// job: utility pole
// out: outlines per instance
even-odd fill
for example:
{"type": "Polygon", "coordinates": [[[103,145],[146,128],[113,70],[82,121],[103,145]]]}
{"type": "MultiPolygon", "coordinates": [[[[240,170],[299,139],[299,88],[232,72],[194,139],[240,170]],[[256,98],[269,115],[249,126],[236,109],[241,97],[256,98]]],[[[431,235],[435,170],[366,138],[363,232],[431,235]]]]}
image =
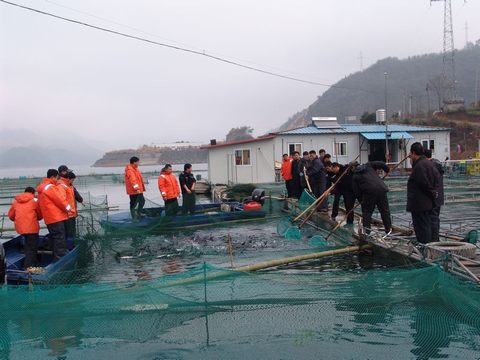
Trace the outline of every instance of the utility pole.
{"type": "Polygon", "coordinates": [[[478,97],[479,79],[479,72],[480,68],[478,67],[477,66],[476,73],[475,89],[475,93],[474,106],[476,107],[480,107],[480,100],[478,97]]]}
{"type": "Polygon", "coordinates": [[[385,134],[386,158],[386,162],[389,162],[389,156],[388,137],[388,105],[388,91],[387,93],[388,87],[387,88],[388,73],[384,71],[385,83],[385,134]]]}
{"type": "Polygon", "coordinates": [[[409,98],[409,116],[411,120],[413,117],[412,110],[413,112],[412,107],[412,101],[413,97],[410,93],[409,98]]]}
{"type": "Polygon", "coordinates": [[[444,1],[444,24],[443,47],[443,86],[450,91],[448,100],[456,99],[456,87],[455,64],[455,57],[454,36],[453,27],[452,4],[451,5],[452,0],[430,0],[430,4],[432,2],[444,1]]]}
{"type": "Polygon", "coordinates": [[[428,119],[430,117],[431,109],[430,96],[429,89],[430,91],[429,86],[428,82],[426,87],[427,99],[427,117],[428,119]]]}
{"type": "Polygon", "coordinates": [[[359,60],[360,66],[360,70],[363,71],[364,69],[363,61],[364,59],[363,54],[361,51],[358,58],[359,60]]]}
{"type": "Polygon", "coordinates": [[[469,42],[469,29],[468,22],[465,22],[465,45],[467,46],[469,42]]]}

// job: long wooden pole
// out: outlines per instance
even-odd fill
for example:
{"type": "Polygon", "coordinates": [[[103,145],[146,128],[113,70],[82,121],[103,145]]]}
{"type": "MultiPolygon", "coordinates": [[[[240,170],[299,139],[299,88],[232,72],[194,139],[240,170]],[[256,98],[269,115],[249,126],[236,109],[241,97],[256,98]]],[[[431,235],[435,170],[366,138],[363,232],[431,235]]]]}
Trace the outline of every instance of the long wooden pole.
{"type": "MultiPolygon", "coordinates": [[[[382,177],[382,181],[383,180],[388,176],[403,163],[411,156],[409,155],[406,157],[395,166],[386,174],[382,177]]],[[[329,233],[325,239],[328,240],[333,233],[340,227],[342,222],[339,222],[329,233]]],[[[352,209],[345,214],[344,219],[344,220],[348,218],[348,217],[357,207],[361,205],[361,202],[358,202],[352,209]]]]}
{"type": "Polygon", "coordinates": [[[325,251],[284,258],[268,261],[263,262],[251,265],[244,266],[235,268],[235,271],[245,272],[256,271],[287,264],[320,258],[330,256],[355,252],[372,247],[372,246],[367,244],[362,246],[352,246],[339,249],[325,251]]]}
{"type": "Polygon", "coordinates": [[[304,174],[308,189],[309,189],[310,193],[313,193],[309,179],[308,175],[306,173],[306,167],[304,167],[304,174]]]}

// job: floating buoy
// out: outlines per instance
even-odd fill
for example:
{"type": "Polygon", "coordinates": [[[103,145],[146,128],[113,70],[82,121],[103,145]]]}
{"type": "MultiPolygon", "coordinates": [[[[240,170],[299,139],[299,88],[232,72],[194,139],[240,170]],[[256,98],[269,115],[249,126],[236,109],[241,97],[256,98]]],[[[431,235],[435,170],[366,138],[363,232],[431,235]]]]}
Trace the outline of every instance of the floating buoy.
{"type": "Polygon", "coordinates": [[[432,260],[436,260],[442,258],[446,253],[458,255],[464,257],[471,259],[475,259],[476,253],[476,247],[475,245],[463,242],[447,241],[445,242],[435,242],[426,244],[426,255],[427,259],[432,260]]]}

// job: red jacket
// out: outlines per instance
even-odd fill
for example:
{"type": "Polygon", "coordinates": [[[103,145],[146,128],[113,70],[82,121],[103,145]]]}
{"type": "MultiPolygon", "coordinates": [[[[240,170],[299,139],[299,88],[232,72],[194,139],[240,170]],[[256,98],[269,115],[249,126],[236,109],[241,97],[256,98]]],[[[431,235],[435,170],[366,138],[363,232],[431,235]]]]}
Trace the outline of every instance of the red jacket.
{"type": "Polygon", "coordinates": [[[41,212],[44,218],[44,222],[48,225],[69,219],[68,218],[68,213],[71,209],[71,205],[68,204],[67,199],[66,191],[64,187],[56,184],[58,183],[54,180],[45,178],[41,184],[37,187],[37,191],[39,194],[39,204],[41,212]]]}
{"type": "Polygon", "coordinates": [[[172,199],[177,198],[180,194],[180,187],[176,177],[173,173],[168,174],[166,171],[162,171],[158,179],[158,183],[159,189],[164,200],[172,199]]]}
{"type": "Polygon", "coordinates": [[[292,180],[293,176],[292,175],[292,159],[290,158],[286,159],[288,160],[283,160],[281,168],[281,174],[283,178],[285,181],[292,180]]]}
{"type": "Polygon", "coordinates": [[[126,191],[128,195],[133,195],[145,192],[145,187],[142,175],[138,167],[132,164],[128,164],[125,169],[125,181],[126,191]]]}
{"type": "Polygon", "coordinates": [[[68,213],[68,217],[70,218],[74,218],[78,216],[77,203],[75,199],[74,187],[72,185],[71,179],[61,178],[58,181],[58,186],[60,186],[64,188],[66,193],[66,198],[67,202],[71,207],[70,211],[68,213]]]}
{"type": "Polygon", "coordinates": [[[15,230],[20,234],[38,234],[40,229],[38,221],[42,219],[42,215],[40,209],[37,198],[36,199],[32,193],[27,192],[17,195],[8,212],[8,216],[15,224],[15,230]]]}

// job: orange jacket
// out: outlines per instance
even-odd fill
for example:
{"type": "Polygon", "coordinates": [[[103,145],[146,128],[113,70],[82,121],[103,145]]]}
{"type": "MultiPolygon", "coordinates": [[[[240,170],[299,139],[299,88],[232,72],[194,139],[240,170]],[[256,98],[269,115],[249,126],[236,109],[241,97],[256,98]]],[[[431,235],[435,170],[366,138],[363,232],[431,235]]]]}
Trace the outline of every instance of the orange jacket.
{"type": "Polygon", "coordinates": [[[125,169],[125,181],[126,191],[128,195],[133,195],[145,192],[145,187],[142,175],[140,171],[137,167],[132,164],[128,164],[125,169]]]}
{"type": "Polygon", "coordinates": [[[290,158],[286,159],[288,160],[283,160],[281,168],[281,174],[283,178],[285,181],[292,180],[293,176],[292,175],[292,159],[290,158]]]}
{"type": "Polygon", "coordinates": [[[58,181],[58,186],[62,186],[65,190],[66,194],[66,198],[67,202],[71,207],[70,211],[68,213],[68,217],[70,218],[74,218],[78,216],[77,203],[75,199],[75,197],[74,188],[70,179],[62,178],[61,177],[58,181]]]}
{"type": "Polygon", "coordinates": [[[172,199],[177,198],[180,194],[180,187],[176,177],[173,173],[168,174],[164,171],[162,171],[158,179],[158,183],[159,189],[164,200],[165,199],[172,199]]]}
{"type": "Polygon", "coordinates": [[[17,195],[8,212],[8,216],[15,224],[15,230],[20,234],[38,234],[40,229],[38,221],[42,219],[42,216],[38,202],[32,193],[27,192],[17,195]]]}
{"type": "Polygon", "coordinates": [[[39,204],[42,215],[43,215],[45,224],[47,225],[63,221],[68,219],[68,213],[71,209],[71,205],[68,204],[67,199],[66,191],[64,187],[60,185],[57,185],[56,181],[51,179],[45,178],[41,184],[37,188],[39,195],[39,204]]]}

